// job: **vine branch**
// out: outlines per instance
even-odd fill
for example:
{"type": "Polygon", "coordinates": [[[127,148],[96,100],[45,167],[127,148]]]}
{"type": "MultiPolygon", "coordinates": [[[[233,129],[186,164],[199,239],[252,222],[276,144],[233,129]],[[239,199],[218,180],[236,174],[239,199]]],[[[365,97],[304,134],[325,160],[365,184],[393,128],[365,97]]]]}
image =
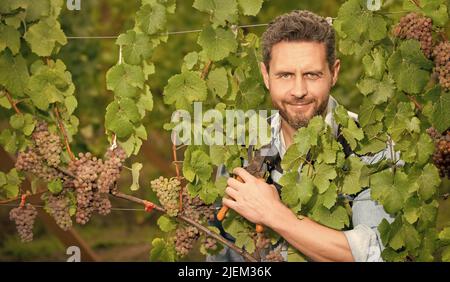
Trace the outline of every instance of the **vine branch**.
{"type": "Polygon", "coordinates": [[[54,109],[54,113],[55,113],[58,125],[59,128],[64,138],[65,145],[70,158],[73,162],[75,159],[75,157],[72,151],[71,150],[67,135],[63,124],[62,123],[60,116],[60,114],[57,106],[55,105],[54,109]]]}
{"type": "Polygon", "coordinates": [[[18,108],[16,103],[11,96],[9,92],[5,90],[4,92],[9,102],[15,111],[16,113],[21,115],[22,113],[18,108]]]}
{"type": "MultiPolygon", "coordinates": [[[[204,233],[209,236],[213,238],[232,249],[245,258],[248,262],[257,262],[257,260],[250,254],[246,251],[238,247],[234,244],[222,237],[221,235],[214,232],[197,222],[185,216],[179,214],[175,217],[197,228],[204,233]]],[[[152,202],[130,195],[125,194],[120,192],[111,191],[110,195],[119,198],[127,200],[147,207],[149,204],[153,206],[154,209],[162,213],[167,214],[166,210],[160,206],[152,202]]],[[[75,175],[68,171],[63,168],[56,167],[56,169],[65,174],[75,179],[77,178],[75,175]]]]}

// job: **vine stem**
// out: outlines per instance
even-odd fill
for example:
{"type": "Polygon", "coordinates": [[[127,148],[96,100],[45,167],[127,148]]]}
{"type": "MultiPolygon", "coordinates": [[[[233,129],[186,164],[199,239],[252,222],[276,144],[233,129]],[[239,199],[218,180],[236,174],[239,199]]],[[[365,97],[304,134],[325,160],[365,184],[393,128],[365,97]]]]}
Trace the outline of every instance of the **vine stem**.
{"type": "Polygon", "coordinates": [[[208,74],[212,65],[212,61],[210,59],[206,64],[202,72],[201,77],[204,80],[208,74]]]}
{"type": "Polygon", "coordinates": [[[18,108],[15,101],[14,101],[9,92],[5,90],[4,92],[9,102],[15,111],[16,113],[21,115],[22,113],[18,108]]]}
{"type": "Polygon", "coordinates": [[[419,1],[420,0],[410,0],[410,2],[411,2],[419,8],[421,8],[419,1]]]}
{"type": "MultiPolygon", "coordinates": [[[[244,250],[238,247],[224,238],[212,231],[206,227],[191,219],[182,215],[178,215],[177,218],[197,228],[207,235],[219,241],[223,244],[234,250],[241,255],[248,261],[253,262],[258,262],[254,257],[244,250]]],[[[149,202],[145,200],[129,195],[118,192],[111,194],[115,197],[123,199],[140,204],[146,206],[149,202]]],[[[154,209],[162,213],[166,213],[166,211],[161,207],[153,203],[154,209]]]]}
{"type": "MultiPolygon", "coordinates": [[[[172,145],[172,146],[173,164],[174,162],[176,172],[176,176],[178,180],[181,184],[181,178],[179,165],[180,163],[177,159],[177,148],[174,142],[172,145]]],[[[181,212],[183,207],[182,202],[182,189],[180,189],[179,196],[179,209],[181,212]]]]}
{"type": "Polygon", "coordinates": [[[72,151],[71,150],[67,135],[63,124],[62,123],[60,116],[60,114],[57,106],[55,104],[54,110],[59,128],[64,138],[66,148],[70,158],[71,158],[72,161],[75,161],[75,157],[72,151]]]}
{"type": "MultiPolygon", "coordinates": [[[[185,216],[179,214],[175,217],[197,228],[208,236],[213,238],[232,249],[245,258],[248,262],[257,262],[257,260],[250,254],[246,251],[238,247],[234,244],[222,237],[221,235],[214,232],[197,222],[185,216]]],[[[152,202],[131,195],[123,194],[125,193],[111,191],[110,195],[115,196],[113,197],[124,199],[142,205],[146,207],[150,205],[156,210],[164,214],[167,214],[166,210],[160,206],[152,202]]],[[[75,179],[77,178],[74,174],[60,167],[56,167],[56,169],[65,174],[75,179]]]]}
{"type": "Polygon", "coordinates": [[[420,111],[422,111],[423,110],[423,106],[416,100],[416,98],[409,95],[406,95],[410,101],[412,101],[417,109],[420,111]]]}

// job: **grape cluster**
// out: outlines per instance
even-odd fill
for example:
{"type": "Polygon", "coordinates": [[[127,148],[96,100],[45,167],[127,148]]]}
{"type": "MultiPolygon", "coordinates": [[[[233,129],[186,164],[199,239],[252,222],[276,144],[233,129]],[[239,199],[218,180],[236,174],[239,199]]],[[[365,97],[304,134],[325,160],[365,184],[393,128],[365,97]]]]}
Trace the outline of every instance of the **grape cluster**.
{"type": "Polygon", "coordinates": [[[218,247],[216,239],[215,239],[211,237],[206,237],[202,243],[205,249],[208,250],[214,251],[217,250],[218,247]]]}
{"type": "Polygon", "coordinates": [[[19,153],[15,164],[16,170],[29,172],[47,181],[48,182],[58,178],[63,178],[63,174],[54,168],[60,164],[60,154],[62,150],[62,145],[59,137],[55,134],[49,132],[47,123],[43,122],[39,122],[35,128],[32,135],[33,145],[26,150],[19,153]]]}
{"type": "Polygon", "coordinates": [[[109,149],[105,155],[105,160],[97,181],[99,191],[102,193],[109,193],[111,189],[113,189],[114,184],[119,178],[122,166],[126,158],[126,152],[120,147],[118,147],[113,150],[109,149]]]}
{"type": "Polygon", "coordinates": [[[200,236],[199,230],[195,227],[191,226],[182,226],[178,228],[177,227],[175,238],[174,237],[175,245],[175,249],[178,256],[182,257],[186,256],[193,247],[193,246],[196,241],[200,236]]]}
{"type": "Polygon", "coordinates": [[[61,194],[55,195],[50,194],[45,196],[46,200],[46,204],[45,208],[48,213],[54,218],[58,226],[65,231],[69,230],[72,226],[72,222],[70,214],[70,201],[66,194],[67,193],[62,192],[61,194]]]}
{"type": "Polygon", "coordinates": [[[88,152],[87,154],[81,153],[78,154],[78,159],[70,162],[68,168],[71,173],[75,176],[73,183],[77,191],[83,190],[86,191],[91,191],[97,187],[96,181],[103,167],[103,161],[92,156],[92,154],[88,152]]]}
{"type": "Polygon", "coordinates": [[[439,77],[439,82],[444,90],[447,91],[450,89],[450,41],[443,41],[434,47],[433,51],[433,55],[435,64],[435,70],[439,77]]]}
{"type": "Polygon", "coordinates": [[[63,174],[56,169],[48,166],[43,162],[43,158],[37,154],[33,148],[30,148],[25,151],[19,152],[16,160],[15,167],[18,171],[22,171],[29,172],[43,179],[48,182],[59,178],[63,178],[63,174]]]}
{"type": "Polygon", "coordinates": [[[43,122],[39,122],[36,126],[34,131],[32,135],[32,139],[36,147],[37,152],[42,156],[49,166],[54,167],[58,166],[61,160],[60,158],[60,154],[62,150],[62,144],[60,139],[58,135],[49,132],[47,123],[43,122]]]}
{"type": "Polygon", "coordinates": [[[432,54],[433,47],[432,34],[432,20],[416,13],[410,13],[405,16],[401,18],[399,23],[395,26],[394,31],[394,35],[402,39],[414,39],[420,41],[421,48],[426,57],[430,58],[432,54]]]}
{"type": "Polygon", "coordinates": [[[35,219],[37,215],[36,208],[30,204],[26,204],[22,207],[18,207],[11,210],[9,214],[10,220],[15,222],[18,234],[22,242],[29,242],[33,240],[33,228],[35,219]]]}
{"type": "Polygon", "coordinates": [[[283,256],[281,254],[281,248],[276,248],[278,249],[270,250],[269,252],[265,257],[265,261],[270,262],[283,262],[284,260],[283,256]]]}
{"type": "Polygon", "coordinates": [[[158,198],[160,202],[163,206],[169,216],[176,216],[179,211],[179,193],[181,188],[181,184],[179,180],[175,178],[168,179],[161,176],[158,178],[151,181],[151,187],[154,192],[156,192],[158,198]]]}
{"type": "Polygon", "coordinates": [[[441,134],[434,128],[428,128],[427,133],[434,139],[435,147],[435,151],[433,155],[433,161],[439,170],[439,173],[442,178],[446,177],[450,180],[450,129],[443,133],[445,134],[441,134]]]}
{"type": "Polygon", "coordinates": [[[107,151],[105,163],[102,159],[95,158],[91,153],[80,153],[75,161],[70,162],[68,169],[76,177],[73,181],[73,185],[76,191],[77,206],[76,219],[77,223],[82,224],[86,224],[90,219],[93,213],[97,212],[102,215],[106,215],[110,213],[111,209],[111,202],[106,194],[109,193],[120,174],[120,170],[125,159],[126,155],[122,148],[118,147],[116,149],[107,151]]]}
{"type": "Polygon", "coordinates": [[[194,197],[190,197],[185,186],[182,191],[182,198],[183,206],[182,215],[183,215],[197,222],[206,221],[214,221],[214,215],[215,209],[213,205],[208,205],[203,202],[198,196],[194,197]]]}
{"type": "Polygon", "coordinates": [[[76,222],[83,225],[87,223],[90,219],[94,211],[93,203],[94,193],[93,191],[88,191],[81,189],[79,190],[78,190],[76,195],[77,205],[76,218],[76,222]]]}

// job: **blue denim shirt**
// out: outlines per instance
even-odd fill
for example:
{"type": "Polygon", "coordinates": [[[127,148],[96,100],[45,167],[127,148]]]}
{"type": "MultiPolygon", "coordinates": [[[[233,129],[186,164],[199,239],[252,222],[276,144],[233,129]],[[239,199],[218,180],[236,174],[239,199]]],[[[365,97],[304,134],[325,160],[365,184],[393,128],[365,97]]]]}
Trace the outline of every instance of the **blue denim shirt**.
{"type": "MultiPolygon", "coordinates": [[[[354,228],[350,230],[343,231],[348,241],[354,260],[358,262],[382,262],[381,253],[384,248],[377,227],[384,218],[390,223],[395,219],[386,213],[383,207],[375,201],[371,199],[370,187],[360,193],[353,199],[352,212],[352,221],[354,228]]],[[[281,128],[281,119],[278,113],[271,117],[272,146],[279,154],[282,159],[286,151],[281,128]]],[[[244,261],[243,257],[227,247],[225,247],[218,255],[208,255],[206,260],[210,262],[217,261],[244,261]]],[[[331,128],[335,137],[337,137],[338,131],[338,126],[334,120],[333,115],[333,109],[339,104],[331,95],[328,103],[325,121],[331,128]]],[[[388,159],[392,156],[389,145],[385,149],[371,156],[360,156],[361,160],[367,164],[371,164],[376,163],[384,159],[388,159]]],[[[276,247],[282,249],[281,254],[287,262],[287,254],[288,244],[284,242],[276,247]]],[[[229,176],[223,165],[218,168],[217,177],[224,176],[229,176]]],[[[277,180],[283,175],[274,171],[271,175],[272,179],[277,180]]],[[[357,120],[358,116],[354,113],[348,112],[350,117],[357,120]]],[[[396,153],[396,159],[399,159],[399,153],[396,153]]],[[[397,164],[402,165],[401,161],[397,164]]]]}

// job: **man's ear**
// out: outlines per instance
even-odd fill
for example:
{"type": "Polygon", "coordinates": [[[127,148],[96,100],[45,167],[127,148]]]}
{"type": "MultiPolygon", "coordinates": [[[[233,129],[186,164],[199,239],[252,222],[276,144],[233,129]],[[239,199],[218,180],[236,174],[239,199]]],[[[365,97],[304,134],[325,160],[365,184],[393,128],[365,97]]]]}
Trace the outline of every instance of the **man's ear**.
{"type": "Polygon", "coordinates": [[[336,59],[334,65],[333,69],[333,73],[332,86],[334,86],[336,84],[338,77],[340,69],[340,60],[338,59],[336,59]]]}
{"type": "Polygon", "coordinates": [[[260,67],[261,73],[263,77],[264,83],[267,89],[269,89],[269,74],[265,65],[262,61],[260,64],[260,67]]]}

